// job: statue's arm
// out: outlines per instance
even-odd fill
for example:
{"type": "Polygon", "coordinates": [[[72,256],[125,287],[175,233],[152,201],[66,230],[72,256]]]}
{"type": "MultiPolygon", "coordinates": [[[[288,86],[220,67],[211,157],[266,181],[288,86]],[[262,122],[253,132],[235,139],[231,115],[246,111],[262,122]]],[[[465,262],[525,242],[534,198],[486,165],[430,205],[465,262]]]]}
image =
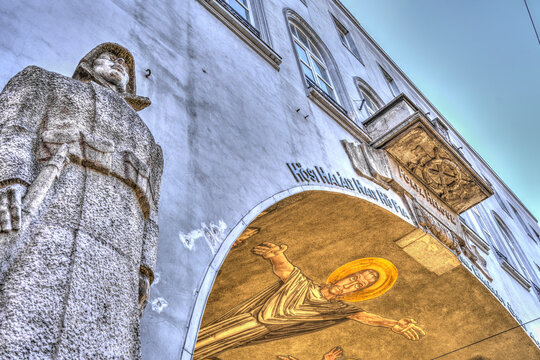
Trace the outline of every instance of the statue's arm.
{"type": "Polygon", "coordinates": [[[150,175],[150,182],[152,201],[151,209],[149,218],[145,220],[144,232],[139,277],[139,306],[143,310],[150,296],[150,286],[154,280],[154,273],[157,259],[158,239],[159,235],[158,220],[158,210],[160,190],[160,184],[163,167],[163,157],[161,148],[156,145],[150,161],[151,174],[150,175]]]}
{"type": "Polygon", "coordinates": [[[21,221],[21,200],[24,196],[26,189],[34,179],[37,168],[37,163],[35,151],[39,137],[39,130],[47,103],[48,85],[48,78],[45,70],[33,66],[26,68],[11,79],[0,93],[0,162],[1,166],[0,170],[0,232],[18,231],[21,221]]]}
{"type": "Polygon", "coordinates": [[[393,332],[397,333],[402,335],[410,340],[418,340],[424,336],[425,334],[424,330],[417,325],[415,320],[405,318],[398,320],[389,319],[376,314],[371,313],[364,311],[362,311],[349,316],[348,318],[367,325],[391,328],[393,332]]]}
{"type": "Polygon", "coordinates": [[[283,244],[279,246],[269,242],[265,242],[253,248],[252,251],[255,254],[261,256],[272,264],[274,274],[280,278],[283,282],[287,281],[287,280],[294,269],[294,267],[287,258],[284,253],[288,249],[287,245],[283,244]]]}

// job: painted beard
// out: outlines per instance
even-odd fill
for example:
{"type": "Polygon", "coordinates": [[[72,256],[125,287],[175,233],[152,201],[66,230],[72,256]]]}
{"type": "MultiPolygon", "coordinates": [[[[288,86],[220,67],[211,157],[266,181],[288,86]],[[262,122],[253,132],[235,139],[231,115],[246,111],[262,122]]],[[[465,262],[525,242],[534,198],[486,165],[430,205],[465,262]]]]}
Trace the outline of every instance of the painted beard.
{"type": "Polygon", "coordinates": [[[340,287],[336,286],[332,283],[328,284],[326,284],[325,287],[330,295],[332,296],[331,300],[336,300],[340,298],[343,292],[343,289],[340,287]]]}

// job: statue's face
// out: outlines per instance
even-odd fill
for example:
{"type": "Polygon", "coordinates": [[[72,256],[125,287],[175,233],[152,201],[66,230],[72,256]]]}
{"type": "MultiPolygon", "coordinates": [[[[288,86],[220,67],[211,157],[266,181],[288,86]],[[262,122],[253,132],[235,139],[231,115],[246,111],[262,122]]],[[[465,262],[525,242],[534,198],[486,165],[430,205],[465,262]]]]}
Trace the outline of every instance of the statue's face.
{"type": "Polygon", "coordinates": [[[332,284],[329,284],[328,292],[333,295],[338,297],[342,297],[355,292],[366,288],[372,285],[377,281],[379,276],[377,272],[369,269],[370,270],[364,270],[353,274],[345,278],[339,280],[332,284]]]}
{"type": "Polygon", "coordinates": [[[110,84],[119,92],[125,92],[126,86],[129,80],[128,70],[124,59],[120,57],[116,57],[113,53],[105,52],[94,60],[93,67],[94,72],[99,75],[110,84]]]}

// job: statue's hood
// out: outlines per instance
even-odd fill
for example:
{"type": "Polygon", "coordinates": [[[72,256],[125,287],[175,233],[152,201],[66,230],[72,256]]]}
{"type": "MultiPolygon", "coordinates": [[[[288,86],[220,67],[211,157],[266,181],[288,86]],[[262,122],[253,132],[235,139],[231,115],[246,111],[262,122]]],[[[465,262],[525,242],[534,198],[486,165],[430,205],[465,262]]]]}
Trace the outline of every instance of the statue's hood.
{"type": "Polygon", "coordinates": [[[135,66],[132,54],[124,47],[118,44],[107,42],[97,46],[85,55],[80,61],[76,68],[72,78],[82,81],[93,81],[102,86],[108,87],[108,83],[100,76],[93,71],[93,62],[98,56],[105,52],[109,52],[118,57],[122,57],[125,61],[128,70],[129,80],[126,86],[126,93],[119,93],[135,110],[139,111],[150,105],[150,100],[149,98],[136,95],[136,87],[135,66]]]}

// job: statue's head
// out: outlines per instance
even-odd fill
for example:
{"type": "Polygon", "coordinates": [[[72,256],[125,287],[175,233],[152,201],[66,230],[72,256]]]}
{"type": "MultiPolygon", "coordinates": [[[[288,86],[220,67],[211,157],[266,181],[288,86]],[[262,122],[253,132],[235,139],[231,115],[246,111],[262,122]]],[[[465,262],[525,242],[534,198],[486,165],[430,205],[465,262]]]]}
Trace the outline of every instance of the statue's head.
{"type": "Polygon", "coordinates": [[[334,282],[327,284],[328,288],[328,292],[333,295],[337,298],[342,298],[354,293],[368,288],[376,283],[380,276],[378,272],[374,270],[370,269],[366,269],[354,273],[347,276],[334,282]]]}
{"type": "Polygon", "coordinates": [[[119,93],[122,93],[126,92],[126,86],[129,80],[128,70],[125,59],[107,51],[102,53],[93,61],[92,68],[96,76],[100,76],[102,78],[110,85],[112,89],[119,93]]]}
{"type": "Polygon", "coordinates": [[[129,51],[121,45],[114,43],[104,43],[97,46],[84,56],[79,63],[72,77],[83,82],[88,82],[92,81],[98,84],[111,89],[121,95],[136,110],[140,110],[150,104],[149,98],[141,97],[136,95],[135,67],[133,57],[129,51]]]}

